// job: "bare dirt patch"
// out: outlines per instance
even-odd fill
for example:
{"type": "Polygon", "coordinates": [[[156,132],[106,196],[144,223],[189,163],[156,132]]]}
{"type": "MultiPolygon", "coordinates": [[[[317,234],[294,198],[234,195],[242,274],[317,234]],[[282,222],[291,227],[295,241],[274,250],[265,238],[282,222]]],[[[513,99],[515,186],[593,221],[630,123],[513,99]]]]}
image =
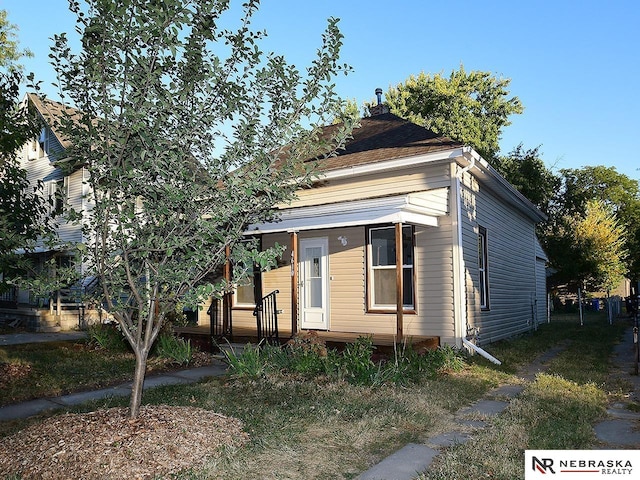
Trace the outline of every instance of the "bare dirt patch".
{"type": "Polygon", "coordinates": [[[53,417],[0,440],[0,470],[6,474],[21,474],[23,479],[148,479],[158,475],[166,475],[190,467],[196,467],[203,464],[207,458],[215,457],[225,447],[237,447],[248,441],[248,435],[244,432],[240,421],[201,408],[164,406],[143,406],[138,419],[128,419],[128,408],[115,408],[80,414],[67,414],[53,417]]]}

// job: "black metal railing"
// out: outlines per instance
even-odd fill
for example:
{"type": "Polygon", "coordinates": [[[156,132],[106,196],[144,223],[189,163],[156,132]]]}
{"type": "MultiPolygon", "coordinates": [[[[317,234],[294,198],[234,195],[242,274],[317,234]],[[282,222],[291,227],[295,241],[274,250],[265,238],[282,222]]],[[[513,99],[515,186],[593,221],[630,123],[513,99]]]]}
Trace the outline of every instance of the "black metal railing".
{"type": "Polygon", "coordinates": [[[0,293],[0,307],[17,308],[17,287],[13,286],[10,286],[7,291],[0,293]]]}
{"type": "Polygon", "coordinates": [[[207,311],[210,319],[210,335],[215,338],[226,338],[231,341],[233,336],[232,331],[231,298],[231,293],[227,293],[221,298],[213,298],[210,306],[207,311]]]}
{"type": "Polygon", "coordinates": [[[280,291],[275,290],[262,298],[256,305],[253,314],[256,317],[258,341],[264,340],[268,342],[279,342],[278,321],[278,311],[276,301],[276,296],[280,291]]]}

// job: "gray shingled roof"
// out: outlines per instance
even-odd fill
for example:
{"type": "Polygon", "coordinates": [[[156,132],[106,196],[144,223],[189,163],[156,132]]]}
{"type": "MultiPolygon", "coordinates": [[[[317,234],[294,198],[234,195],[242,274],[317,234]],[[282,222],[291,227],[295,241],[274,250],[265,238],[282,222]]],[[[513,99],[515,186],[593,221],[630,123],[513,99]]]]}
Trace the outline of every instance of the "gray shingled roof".
{"type": "MultiPolygon", "coordinates": [[[[318,167],[320,171],[328,171],[353,166],[369,164],[384,161],[421,155],[462,147],[462,144],[443,136],[439,136],[432,131],[390,113],[363,118],[361,122],[361,127],[353,130],[352,139],[348,140],[344,149],[337,152],[337,156],[331,157],[320,161],[318,167]]],[[[325,134],[329,134],[336,126],[330,126],[325,129],[325,134]]]]}

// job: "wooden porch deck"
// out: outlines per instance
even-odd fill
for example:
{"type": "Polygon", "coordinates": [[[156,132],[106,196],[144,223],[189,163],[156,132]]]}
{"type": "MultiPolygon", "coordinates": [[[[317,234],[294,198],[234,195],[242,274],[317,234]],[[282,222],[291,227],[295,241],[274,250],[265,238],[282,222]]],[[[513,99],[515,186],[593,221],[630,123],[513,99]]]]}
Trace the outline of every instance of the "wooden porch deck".
{"type": "MultiPolygon", "coordinates": [[[[386,347],[392,346],[397,343],[410,342],[417,347],[425,349],[436,349],[440,344],[440,338],[432,336],[408,336],[399,342],[395,335],[387,334],[372,334],[373,344],[377,346],[386,347]]],[[[338,346],[353,342],[366,334],[354,332],[339,332],[308,330],[304,330],[298,333],[313,332],[328,344],[338,346]]],[[[184,337],[193,338],[196,342],[200,336],[204,342],[210,342],[210,328],[208,324],[202,326],[180,327],[175,328],[176,333],[184,337]]],[[[233,327],[233,343],[257,343],[258,340],[255,329],[233,327]]],[[[280,333],[281,342],[284,343],[291,338],[290,331],[284,331],[280,333]]]]}

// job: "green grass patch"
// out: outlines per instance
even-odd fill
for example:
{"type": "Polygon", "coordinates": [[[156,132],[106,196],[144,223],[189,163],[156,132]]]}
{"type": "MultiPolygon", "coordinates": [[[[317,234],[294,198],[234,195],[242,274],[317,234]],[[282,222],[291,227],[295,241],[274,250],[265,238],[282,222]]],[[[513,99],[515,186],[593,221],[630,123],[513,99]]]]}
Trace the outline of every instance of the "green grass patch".
{"type": "MultiPolygon", "coordinates": [[[[0,347],[0,406],[33,399],[61,395],[72,392],[105,387],[132,379],[135,365],[134,353],[120,348],[110,349],[97,348],[92,341],[79,341],[77,342],[53,342],[12,345],[0,347]]],[[[168,370],[175,360],[156,357],[149,357],[147,373],[168,370]]]]}

